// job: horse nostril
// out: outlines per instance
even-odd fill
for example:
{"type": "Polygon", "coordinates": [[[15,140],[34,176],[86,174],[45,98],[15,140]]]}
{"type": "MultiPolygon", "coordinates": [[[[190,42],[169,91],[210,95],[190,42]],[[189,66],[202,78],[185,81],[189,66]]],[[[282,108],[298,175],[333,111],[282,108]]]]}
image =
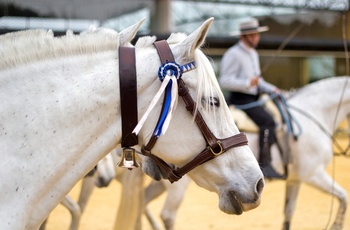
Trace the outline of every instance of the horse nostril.
{"type": "Polygon", "coordinates": [[[264,187],[264,180],[261,178],[257,183],[256,187],[256,191],[259,196],[262,192],[264,187]]]}

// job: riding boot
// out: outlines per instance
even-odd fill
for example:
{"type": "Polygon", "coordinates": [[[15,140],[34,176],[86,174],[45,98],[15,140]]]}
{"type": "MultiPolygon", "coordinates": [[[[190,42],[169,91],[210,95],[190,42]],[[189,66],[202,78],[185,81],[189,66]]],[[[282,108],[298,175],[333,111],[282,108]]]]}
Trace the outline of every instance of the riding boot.
{"type": "Polygon", "coordinates": [[[262,135],[262,139],[260,142],[260,148],[259,161],[260,167],[263,173],[266,178],[275,179],[282,179],[285,177],[284,176],[275,171],[273,167],[271,165],[271,153],[270,149],[271,143],[271,138],[269,133],[269,129],[264,129],[262,133],[259,135],[262,135]]]}

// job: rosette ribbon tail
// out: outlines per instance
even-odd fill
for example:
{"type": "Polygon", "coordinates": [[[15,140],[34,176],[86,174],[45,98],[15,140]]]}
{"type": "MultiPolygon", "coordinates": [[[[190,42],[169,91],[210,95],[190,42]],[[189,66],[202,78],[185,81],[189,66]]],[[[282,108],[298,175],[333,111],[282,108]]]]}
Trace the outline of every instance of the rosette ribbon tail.
{"type": "Polygon", "coordinates": [[[182,77],[182,73],[186,72],[195,68],[195,63],[193,62],[180,66],[174,62],[166,62],[159,68],[158,75],[159,78],[162,83],[160,88],[151,102],[150,105],[134,129],[133,131],[137,136],[140,131],[150,113],[156,104],[159,100],[164,91],[165,95],[163,96],[165,97],[163,106],[158,123],[154,131],[154,135],[159,136],[167,131],[174,112],[176,108],[178,100],[178,85],[177,81],[182,77]]]}
{"type": "Polygon", "coordinates": [[[140,120],[135,128],[134,127],[133,134],[134,132],[137,136],[140,131],[150,113],[159,100],[161,96],[165,90],[168,84],[171,79],[170,76],[166,76],[163,80],[162,84],[160,88],[151,102],[148,108],[140,120]]]}

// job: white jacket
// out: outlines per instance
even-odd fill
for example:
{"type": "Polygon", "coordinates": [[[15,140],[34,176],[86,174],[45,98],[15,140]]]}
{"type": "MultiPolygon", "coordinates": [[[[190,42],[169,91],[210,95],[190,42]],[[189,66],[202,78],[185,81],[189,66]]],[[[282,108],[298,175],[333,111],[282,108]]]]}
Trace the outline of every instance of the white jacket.
{"type": "Polygon", "coordinates": [[[239,42],[227,50],[223,57],[221,62],[221,66],[219,82],[222,88],[229,91],[239,92],[253,95],[257,95],[259,90],[265,93],[272,93],[277,87],[267,82],[261,77],[260,78],[258,86],[250,86],[250,82],[253,77],[261,75],[260,64],[258,55],[256,50],[247,46],[241,41],[239,42]]]}

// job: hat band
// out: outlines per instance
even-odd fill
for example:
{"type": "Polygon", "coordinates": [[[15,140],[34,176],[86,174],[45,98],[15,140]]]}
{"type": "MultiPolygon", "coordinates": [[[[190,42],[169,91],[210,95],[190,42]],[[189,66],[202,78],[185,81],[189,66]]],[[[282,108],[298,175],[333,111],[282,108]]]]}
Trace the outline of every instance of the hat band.
{"type": "Polygon", "coordinates": [[[257,27],[251,27],[247,28],[241,28],[240,31],[243,32],[254,30],[257,30],[259,28],[257,27]]]}

